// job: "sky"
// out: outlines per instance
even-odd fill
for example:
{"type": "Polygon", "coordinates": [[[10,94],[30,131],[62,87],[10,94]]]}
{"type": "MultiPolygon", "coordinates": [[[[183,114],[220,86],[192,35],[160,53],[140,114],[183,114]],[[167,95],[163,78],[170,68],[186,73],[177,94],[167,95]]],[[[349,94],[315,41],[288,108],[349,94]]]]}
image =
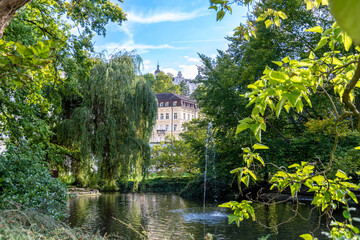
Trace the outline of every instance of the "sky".
{"type": "Polygon", "coordinates": [[[119,4],[127,15],[127,21],[123,22],[121,26],[112,23],[107,26],[107,33],[105,38],[98,36],[94,37],[95,43],[95,50],[98,52],[105,50],[110,54],[119,51],[125,50],[130,51],[135,49],[143,60],[143,66],[142,73],[155,72],[158,61],[162,71],[176,75],[178,71],[181,71],[184,77],[193,79],[197,74],[197,65],[201,65],[198,53],[215,58],[218,49],[223,50],[227,49],[228,42],[224,37],[228,35],[232,35],[233,29],[246,20],[246,8],[233,5],[233,15],[227,14],[221,22],[216,22],[216,11],[208,9],[209,5],[209,0],[124,0],[124,3],[119,4]]]}

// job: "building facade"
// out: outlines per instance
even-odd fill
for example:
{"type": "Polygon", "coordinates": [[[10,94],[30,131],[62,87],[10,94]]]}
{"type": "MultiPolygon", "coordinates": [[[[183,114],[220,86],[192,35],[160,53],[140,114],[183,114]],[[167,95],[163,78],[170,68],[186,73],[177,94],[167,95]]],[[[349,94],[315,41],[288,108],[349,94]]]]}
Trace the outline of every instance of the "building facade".
{"type": "Polygon", "coordinates": [[[174,135],[176,139],[180,136],[178,135],[185,130],[183,124],[190,121],[195,118],[199,117],[199,109],[198,105],[195,100],[190,99],[189,97],[172,93],[158,93],[156,97],[158,105],[158,111],[157,115],[156,122],[151,138],[150,143],[153,144],[158,144],[163,141],[165,141],[165,137],[168,135],[174,135]]]}

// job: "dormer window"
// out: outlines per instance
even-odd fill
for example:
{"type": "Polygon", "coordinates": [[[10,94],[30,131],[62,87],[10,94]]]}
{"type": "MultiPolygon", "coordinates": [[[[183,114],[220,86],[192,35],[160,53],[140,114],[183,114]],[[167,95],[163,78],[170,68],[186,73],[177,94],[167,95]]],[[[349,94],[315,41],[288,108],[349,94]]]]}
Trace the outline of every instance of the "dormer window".
{"type": "Polygon", "coordinates": [[[165,107],[168,107],[169,106],[169,102],[165,102],[165,107]]]}
{"type": "Polygon", "coordinates": [[[162,103],[161,101],[159,106],[162,107],[163,107],[163,101],[162,103]]]}
{"type": "Polygon", "coordinates": [[[177,101],[173,102],[173,106],[177,106],[177,102],[175,102],[177,101]]]}

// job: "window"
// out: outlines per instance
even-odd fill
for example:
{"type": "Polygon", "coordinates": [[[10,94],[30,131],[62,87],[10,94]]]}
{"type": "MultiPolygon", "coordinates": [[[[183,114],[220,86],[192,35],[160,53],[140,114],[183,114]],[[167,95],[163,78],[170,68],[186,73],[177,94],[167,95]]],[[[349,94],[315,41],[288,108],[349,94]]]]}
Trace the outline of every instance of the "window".
{"type": "Polygon", "coordinates": [[[173,102],[173,106],[177,106],[177,102],[173,102]]]}
{"type": "Polygon", "coordinates": [[[177,113],[174,113],[174,119],[177,119],[177,113]]]}
{"type": "Polygon", "coordinates": [[[160,102],[160,107],[163,107],[163,102],[160,102]]]}
{"type": "Polygon", "coordinates": [[[166,119],[169,119],[169,113],[166,113],[166,119]]]}
{"type": "Polygon", "coordinates": [[[165,102],[165,107],[168,107],[169,106],[169,102],[165,102]]]}
{"type": "Polygon", "coordinates": [[[156,116],[156,120],[158,120],[158,113],[156,116]]]}
{"type": "Polygon", "coordinates": [[[183,114],[183,118],[185,121],[186,117],[186,114],[184,112],[183,114]]]}
{"type": "Polygon", "coordinates": [[[194,117],[194,115],[192,115],[192,120],[194,117]]]}
{"type": "Polygon", "coordinates": [[[163,120],[164,119],[164,115],[162,114],[160,114],[160,119],[163,120]]]}
{"type": "Polygon", "coordinates": [[[188,120],[190,120],[190,114],[188,114],[188,120]]]}
{"type": "Polygon", "coordinates": [[[168,131],[169,125],[166,125],[165,130],[166,131],[168,131]]]}
{"type": "Polygon", "coordinates": [[[174,131],[177,131],[177,125],[175,123],[174,127],[174,131]]]}

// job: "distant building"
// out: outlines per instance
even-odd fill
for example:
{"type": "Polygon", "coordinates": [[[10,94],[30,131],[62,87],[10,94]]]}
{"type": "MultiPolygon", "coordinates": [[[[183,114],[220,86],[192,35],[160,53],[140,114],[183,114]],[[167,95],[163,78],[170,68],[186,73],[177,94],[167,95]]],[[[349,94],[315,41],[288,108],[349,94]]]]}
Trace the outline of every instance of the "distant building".
{"type": "MultiPolygon", "coordinates": [[[[176,85],[180,85],[180,84],[183,80],[189,88],[189,94],[192,94],[196,89],[199,85],[199,83],[195,83],[197,82],[195,80],[196,80],[200,78],[201,77],[200,72],[199,68],[198,71],[198,75],[194,78],[196,79],[185,79],[182,75],[181,71],[178,72],[177,76],[173,77],[173,83],[176,85]]],[[[160,71],[160,67],[158,62],[157,68],[154,73],[155,75],[156,76],[160,71]]]]}
{"type": "Polygon", "coordinates": [[[158,105],[158,112],[156,120],[156,124],[153,131],[150,142],[152,144],[157,144],[165,140],[165,136],[170,135],[174,135],[177,139],[180,133],[184,132],[183,124],[190,121],[195,118],[199,117],[199,109],[198,105],[195,100],[190,99],[189,97],[172,93],[158,93],[156,97],[158,105]]]}

